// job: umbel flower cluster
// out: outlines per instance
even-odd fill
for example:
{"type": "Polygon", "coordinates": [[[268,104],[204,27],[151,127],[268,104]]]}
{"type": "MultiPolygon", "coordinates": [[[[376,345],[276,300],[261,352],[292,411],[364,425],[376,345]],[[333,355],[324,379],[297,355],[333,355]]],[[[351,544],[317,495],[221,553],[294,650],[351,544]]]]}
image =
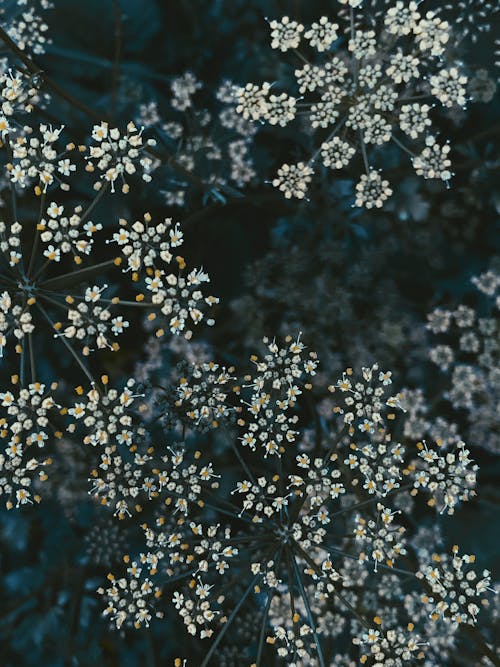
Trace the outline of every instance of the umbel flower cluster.
{"type": "Polygon", "coordinates": [[[202,364],[192,372],[197,384],[180,379],[178,408],[190,418],[190,430],[206,429],[206,419],[227,432],[238,473],[227,477],[205,453],[191,450],[187,442],[162,446],[167,453],[148,482],[161,508],[153,524],[144,524],[145,550],[136,556],[125,555],[123,572],[109,574],[110,586],[99,589],[106,601],[105,613],[117,627],[149,625],[167,612],[165,605],[173,604],[190,635],[211,641],[202,664],[207,666],[244,607],[259,608],[255,622],[256,641],[247,647],[254,664],[262,664],[265,647],[271,647],[291,664],[333,664],[330,649],[332,637],[339,645],[353,643],[362,661],[374,660],[373,664],[403,665],[439,650],[439,641],[452,641],[461,624],[473,626],[491,588],[490,573],[470,571],[464,578],[463,564],[472,565],[474,556],[439,556],[418,548],[405,516],[417,501],[429,513],[452,514],[457,506],[475,496],[477,469],[464,442],[449,447],[396,437],[405,418],[399,395],[391,395],[391,374],[375,366],[361,369],[359,375],[350,368],[329,387],[331,408],[318,443],[312,447],[299,429],[301,396],[311,394],[318,369],[317,355],[308,351],[300,338],[288,338],[283,344],[265,339],[265,355],[251,357],[255,369],[238,380],[215,364],[202,364]],[[402,585],[409,595],[404,624],[390,611],[402,585]],[[328,625],[328,615],[343,617],[342,625],[328,625]],[[428,613],[414,614],[411,605],[419,604],[428,613]],[[360,580],[369,584],[366,591],[358,586],[360,580]]]}
{"type": "MultiPolygon", "coordinates": [[[[151,181],[150,169],[153,161],[146,154],[154,140],[143,140],[141,131],[131,122],[123,133],[105,122],[94,126],[89,146],[69,144],[58,150],[63,129],[40,124],[38,137],[30,127],[5,120],[3,150],[6,155],[5,175],[10,181],[11,219],[0,223],[1,280],[0,331],[0,353],[19,353],[22,370],[26,368],[29,355],[32,375],[37,376],[34,364],[38,329],[48,326],[82,367],[81,355],[87,356],[96,349],[119,350],[117,339],[129,326],[129,322],[121,312],[121,307],[138,307],[147,310],[149,319],[158,322],[157,335],[162,336],[165,330],[190,337],[194,326],[204,318],[206,309],[217,303],[217,298],[202,294],[202,287],[210,279],[203,269],[186,270],[186,261],[177,252],[183,242],[181,227],[170,218],[155,223],[147,212],[141,221],[130,223],[122,217],[113,229],[104,230],[101,222],[95,221],[94,210],[105,198],[115,196],[118,183],[122,193],[127,194],[130,188],[129,179],[139,174],[146,183],[151,181]],[[94,195],[89,203],[62,203],[58,190],[72,191],[66,177],[77,178],[79,171],[90,175],[94,195]],[[104,272],[121,267],[144,292],[136,291],[132,300],[123,300],[116,296],[116,288],[99,278],[104,272]],[[18,197],[27,188],[35,199],[36,220],[24,221],[18,214],[18,197]]],[[[14,116],[17,107],[22,112],[31,111],[36,92],[22,74],[5,74],[4,110],[14,116]]]]}
{"type": "MultiPolygon", "coordinates": [[[[3,436],[8,444],[0,457],[1,489],[8,507],[39,501],[40,495],[31,490],[33,480],[45,481],[50,457],[38,454],[61,435],[56,412],[83,420],[88,428],[100,426],[99,434],[82,437],[86,444],[105,446],[101,461],[110,460],[117,444],[109,442],[105,422],[118,408],[109,407],[117,397],[95,378],[88,357],[101,351],[119,352],[119,341],[132,326],[127,312],[139,311],[146,320],[159,339],[167,332],[190,339],[194,327],[205,320],[209,326],[215,322],[205,314],[219,300],[203,291],[210,278],[202,268],[188,269],[185,259],[179,253],[184,240],[181,225],[168,217],[156,222],[148,212],[133,223],[122,217],[109,226],[94,217],[107,198],[128,195],[134,182],[150,183],[156,162],[149,153],[157,142],[143,137],[143,131],[130,121],[123,130],[104,122],[92,125],[87,144],[62,143],[65,129],[42,123],[25,124],[46,103],[36,80],[21,71],[7,69],[0,76],[3,115],[0,119],[2,131],[3,179],[7,182],[5,216],[0,222],[0,358],[8,366],[15,392],[4,390],[1,402],[8,415],[1,417],[3,436]],[[52,395],[58,384],[39,382],[40,353],[54,342],[59,346],[61,369],[72,363],[80,378],[91,384],[87,403],[58,405],[52,395]],[[126,300],[117,295],[122,274],[132,288],[126,300]],[[73,185],[78,181],[80,188],[85,181],[91,196],[80,200],[73,185]]],[[[133,492],[135,468],[149,459],[136,456],[131,461],[115,457],[114,462],[127,482],[115,475],[108,483],[94,473],[93,491],[103,500],[114,501],[117,514],[128,512],[128,499],[133,492]]],[[[119,430],[117,443],[132,442],[132,430],[119,430]]],[[[129,406],[122,391],[119,405],[129,406]]],[[[119,419],[123,428],[128,425],[124,417],[119,419]]]]}
{"type": "Polygon", "coordinates": [[[432,124],[433,108],[437,105],[445,109],[465,106],[467,102],[467,77],[460,62],[455,62],[447,52],[452,43],[450,25],[435,12],[422,10],[418,3],[399,0],[386,8],[374,25],[363,20],[363,2],[349,2],[349,13],[338,17],[351,25],[348,29],[324,15],[308,27],[286,17],[270,21],[271,47],[291,57],[295,85],[293,95],[279,90],[288,87],[287,82],[276,84],[247,84],[236,91],[237,110],[244,118],[284,127],[293,122],[301,124],[308,138],[302,144],[313,144],[313,152],[298,163],[281,165],[272,183],[288,198],[304,199],[315,172],[323,170],[342,170],[352,163],[360,175],[356,185],[355,204],[360,207],[380,208],[393,192],[390,182],[377,167],[385,146],[393,144],[409,156],[416,174],[426,179],[436,179],[448,182],[452,176],[449,143],[439,136],[439,130],[432,124]],[[355,21],[355,12],[359,9],[359,21],[355,21]]]}

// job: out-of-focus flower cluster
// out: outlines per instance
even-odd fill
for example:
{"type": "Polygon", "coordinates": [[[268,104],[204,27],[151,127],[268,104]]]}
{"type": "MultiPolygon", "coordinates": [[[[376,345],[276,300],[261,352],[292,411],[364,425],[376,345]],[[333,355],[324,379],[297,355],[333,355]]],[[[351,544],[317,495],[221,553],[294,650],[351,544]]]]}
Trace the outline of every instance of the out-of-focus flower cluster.
{"type": "Polygon", "coordinates": [[[445,396],[457,411],[466,410],[469,430],[481,445],[498,453],[499,448],[500,402],[500,346],[499,337],[500,277],[496,270],[490,270],[472,279],[473,284],[484,296],[484,302],[477,302],[476,308],[463,304],[452,310],[439,307],[429,314],[427,327],[434,334],[433,339],[440,342],[431,348],[429,353],[431,361],[448,377],[449,383],[445,396]]]}
{"type": "MultiPolygon", "coordinates": [[[[187,174],[195,173],[213,193],[218,198],[237,193],[239,189],[252,182],[256,175],[250,150],[257,127],[237,114],[234,105],[234,85],[228,80],[219,86],[215,94],[216,113],[200,105],[200,92],[205,86],[189,71],[171,80],[170,117],[167,121],[154,101],[140,106],[138,120],[143,126],[157,133],[163,143],[169,148],[171,155],[187,174]]],[[[191,184],[189,179],[182,178],[183,173],[175,173],[167,180],[168,188],[162,190],[167,206],[185,206],[186,194],[191,184]]]]}

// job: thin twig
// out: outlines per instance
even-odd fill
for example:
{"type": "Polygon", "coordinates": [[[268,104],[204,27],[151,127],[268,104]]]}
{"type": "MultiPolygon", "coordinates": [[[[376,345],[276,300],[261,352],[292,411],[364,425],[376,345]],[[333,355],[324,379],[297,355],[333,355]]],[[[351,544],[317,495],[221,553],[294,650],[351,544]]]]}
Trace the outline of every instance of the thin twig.
{"type": "Polygon", "coordinates": [[[266,628],[269,611],[273,597],[273,592],[269,591],[265,607],[263,613],[262,622],[259,637],[258,650],[256,660],[256,667],[261,667],[262,653],[263,653],[265,634],[266,628]]]}
{"type": "Polygon", "coordinates": [[[218,646],[222,640],[225,634],[231,625],[244,602],[254,588],[261,575],[260,573],[254,577],[235,607],[211,647],[200,667],[207,667],[211,658],[212,658],[218,646]]]}
{"type": "Polygon", "coordinates": [[[31,74],[38,76],[42,79],[47,87],[60,97],[65,100],[71,105],[92,118],[100,122],[106,119],[102,113],[96,111],[68,93],[58,84],[51,79],[11,38],[5,30],[0,25],[0,40],[4,42],[9,48],[22,62],[31,74]]]}
{"type": "Polygon", "coordinates": [[[67,273],[47,280],[41,283],[39,287],[45,290],[55,291],[61,288],[67,288],[80,283],[87,278],[95,275],[105,269],[115,266],[115,260],[113,259],[72,272],[67,273]]]}
{"type": "Polygon", "coordinates": [[[315,624],[309,602],[303,584],[300,572],[295,558],[292,558],[293,565],[300,593],[304,603],[312,633],[316,644],[318,660],[320,667],[325,667],[326,664],[323,655],[320,641],[316,631],[315,624]]]}
{"type": "Polygon", "coordinates": [[[38,220],[36,225],[35,236],[34,242],[32,248],[27,273],[27,277],[29,278],[34,267],[38,246],[40,235],[39,226],[42,218],[46,197],[46,192],[43,192],[40,199],[40,204],[38,220]]]}
{"type": "MultiPolygon", "coordinates": [[[[88,369],[83,363],[64,335],[64,334],[58,336],[62,341],[69,351],[79,366],[91,383],[91,384],[95,384],[95,380],[88,369]]],[[[45,310],[41,304],[37,302],[37,306],[40,311],[53,329],[54,329],[54,324],[45,310]]]]}

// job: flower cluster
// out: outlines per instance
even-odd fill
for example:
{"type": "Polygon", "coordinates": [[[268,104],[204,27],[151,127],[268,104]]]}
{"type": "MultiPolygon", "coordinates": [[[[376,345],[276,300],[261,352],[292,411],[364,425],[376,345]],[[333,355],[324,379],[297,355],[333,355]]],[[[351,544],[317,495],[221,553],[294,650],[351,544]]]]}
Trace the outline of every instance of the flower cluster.
{"type": "Polygon", "coordinates": [[[318,364],[315,353],[309,352],[305,360],[303,354],[305,347],[299,337],[295,340],[287,338],[287,347],[280,348],[275,341],[263,340],[269,351],[262,360],[252,356],[256,369],[255,376],[249,375],[244,378],[246,385],[252,392],[248,401],[243,401],[249,421],[240,420],[240,425],[245,426],[246,431],[240,439],[243,445],[255,449],[258,445],[263,448],[266,456],[270,454],[280,456],[288,443],[293,443],[297,434],[295,427],[298,419],[296,415],[290,413],[303,389],[311,388],[306,377],[315,375],[318,364]]]}
{"type": "Polygon", "coordinates": [[[440,512],[446,512],[453,515],[455,506],[461,501],[469,501],[475,494],[477,465],[469,465],[473,462],[469,457],[470,452],[466,447],[464,442],[459,441],[454,450],[441,455],[434,449],[429,449],[425,442],[417,444],[420,450],[419,455],[426,463],[425,469],[417,473],[414,485],[416,489],[422,488],[431,493],[430,505],[442,505],[440,512]]]}
{"type": "MultiPolygon", "coordinates": [[[[132,272],[132,280],[138,283],[142,277],[146,291],[151,293],[151,302],[144,301],[144,294],[137,294],[136,299],[141,305],[154,310],[149,316],[149,321],[156,321],[159,315],[165,317],[170,333],[177,335],[182,334],[189,339],[192,335],[191,325],[198,325],[206,317],[202,309],[218,304],[218,299],[212,295],[204,296],[201,289],[203,284],[210,282],[210,278],[203,268],[193,269],[185,275],[186,262],[182,256],[174,254],[183,243],[183,235],[179,223],[173,224],[170,217],[159,223],[153,222],[151,214],[145,213],[142,221],[135,221],[131,226],[123,217],[119,222],[119,230],[113,234],[112,241],[117,243],[126,261],[123,270],[132,272]],[[170,270],[171,263],[176,266],[177,272],[170,270]]],[[[156,334],[161,337],[164,333],[164,327],[158,326],[156,334]]],[[[215,322],[212,318],[207,318],[206,322],[210,327],[215,322]]]]}
{"type": "Polygon", "coordinates": [[[12,2],[6,3],[6,7],[1,8],[2,23],[6,25],[6,30],[9,36],[17,45],[21,50],[31,52],[38,55],[46,52],[46,45],[50,44],[52,41],[49,35],[49,26],[46,22],[44,12],[54,7],[53,3],[49,0],[33,0],[28,7],[26,0],[15,0],[12,2]]]}
{"type": "MultiPolygon", "coordinates": [[[[16,660],[27,645],[30,664],[57,663],[59,646],[78,663],[108,661],[108,647],[90,637],[97,588],[105,620],[126,642],[127,659],[150,628],[147,650],[160,662],[172,659],[187,632],[189,664],[312,667],[399,667],[497,663],[493,648],[498,610],[488,602],[493,589],[486,548],[480,565],[446,540],[471,517],[465,541],[477,542],[483,501],[492,502],[490,462],[499,446],[499,342],[500,274],[494,260],[474,279],[460,306],[446,301],[446,292],[463,293],[463,283],[450,275],[457,265],[467,277],[485,257],[496,205],[492,140],[496,131],[484,106],[497,91],[493,74],[466,63],[472,40],[491,23],[495,10],[490,0],[425,3],[414,0],[339,0],[331,15],[272,17],[268,22],[274,59],[263,69],[264,84],[232,82],[245,76],[257,52],[258,13],[243,0],[235,0],[218,27],[239,44],[222,69],[233,78],[205,84],[191,71],[171,77],[151,67],[151,58],[129,59],[144,50],[127,26],[142,11],[141,41],[156,45],[155,60],[176,66],[199,40],[206,64],[224,52],[198,28],[221,17],[219,3],[197,16],[183,6],[192,39],[156,40],[156,5],[126,10],[118,1],[96,29],[108,31],[115,48],[98,56],[67,42],[48,47],[64,15],[49,30],[42,15],[51,0],[6,0],[0,8],[0,335],[0,492],[7,510],[0,534],[6,585],[0,591],[7,660],[16,660]],[[441,192],[453,176],[452,149],[442,133],[448,126],[462,160],[456,185],[444,199],[441,192]],[[261,190],[255,174],[278,155],[272,193],[261,190]],[[70,92],[56,63],[60,54],[76,64],[70,92]],[[208,292],[212,279],[231,300],[228,308],[208,292]],[[171,642],[157,644],[156,624],[166,626],[171,642]],[[60,637],[61,613],[72,619],[60,637]],[[435,307],[425,328],[420,315],[435,307]],[[481,102],[467,118],[468,101],[481,102]]],[[[82,25],[89,18],[77,2],[82,25]]]]}
{"type": "MultiPolygon", "coordinates": [[[[99,593],[106,594],[108,605],[103,613],[112,619],[118,630],[125,624],[129,624],[137,629],[144,625],[148,627],[153,614],[151,607],[150,599],[159,598],[161,593],[159,588],[153,585],[149,578],[140,579],[141,573],[149,567],[151,572],[155,571],[155,562],[151,560],[150,555],[141,554],[139,563],[132,561],[125,555],[124,560],[129,566],[127,570],[127,576],[116,579],[112,574],[108,575],[110,586],[105,590],[100,588],[99,593]]],[[[155,616],[161,619],[161,614],[156,612],[155,616]]]]}
{"type": "Polygon", "coordinates": [[[89,480],[92,485],[90,493],[98,498],[103,505],[111,505],[114,509],[114,514],[122,519],[133,511],[141,511],[139,500],[141,495],[151,498],[153,480],[146,476],[146,464],[151,458],[151,451],[145,447],[146,436],[145,429],[134,423],[133,404],[142,395],[134,393],[135,380],[130,379],[121,391],[113,388],[108,388],[108,376],[102,376],[103,389],[93,386],[83,398],[83,388],[78,388],[78,392],[82,397],[68,409],[68,414],[71,419],[68,429],[69,433],[81,433],[83,445],[95,447],[99,456],[97,467],[92,470],[89,480]]]}
{"type": "MultiPolygon", "coordinates": [[[[105,243],[95,244],[96,233],[103,230],[102,223],[93,221],[93,210],[101,202],[109,188],[99,186],[93,200],[85,206],[59,197],[48,199],[49,188],[59,185],[64,192],[70,189],[64,177],[74,177],[77,163],[70,158],[76,147],[71,143],[61,152],[54,147],[62,131],[41,123],[39,138],[30,131],[17,135],[8,129],[3,147],[9,160],[6,172],[11,182],[10,197],[11,220],[0,222],[1,277],[0,322],[0,355],[13,338],[22,365],[26,355],[36,360],[35,347],[44,340],[41,335],[47,328],[51,335],[62,340],[64,346],[89,379],[93,379],[82,358],[97,350],[119,350],[117,338],[129,328],[130,320],[117,310],[120,306],[147,309],[149,323],[158,318],[157,335],[162,336],[167,326],[172,334],[182,333],[189,339],[193,333],[187,322],[195,325],[204,320],[204,309],[218,303],[217,298],[203,295],[200,287],[210,279],[205,271],[196,268],[185,274],[185,259],[174,252],[184,241],[179,225],[169,219],[154,225],[149,214],[129,227],[125,219],[120,220],[119,231],[103,239],[105,243]],[[102,280],[100,275],[121,264],[152,296],[147,302],[143,293],[136,294],[135,301],[121,299],[116,294],[116,285],[102,280]],[[37,211],[32,222],[19,215],[18,199],[28,184],[34,184],[37,211]],[[119,245],[123,257],[109,257],[103,262],[96,259],[111,240],[119,245]],[[67,260],[71,256],[78,269],[68,271],[67,260]],[[165,270],[170,263],[175,263],[176,271],[165,270]]],[[[130,124],[124,137],[103,124],[94,128],[94,136],[100,148],[89,152],[95,157],[100,150],[103,160],[118,160],[124,171],[122,175],[135,173],[137,161],[150,160],[142,154],[149,144],[143,145],[141,134],[130,124]]],[[[22,80],[8,77],[8,80],[22,102],[22,80]]],[[[111,192],[121,167],[110,176],[111,192]]],[[[87,164],[87,171],[93,171],[91,159],[87,164]]],[[[85,153],[85,146],[80,146],[77,153],[85,153]]]]}
{"type": "MultiPolygon", "coordinates": [[[[109,602],[104,614],[111,614],[115,624],[148,625],[155,612],[164,613],[153,600],[173,584],[172,602],[190,634],[208,640],[217,630],[223,636],[243,602],[264,594],[264,628],[260,633],[260,656],[264,643],[274,647],[279,657],[324,661],[321,636],[351,634],[355,644],[374,660],[385,660],[384,664],[398,666],[423,655],[427,642],[413,632],[413,623],[402,629],[390,612],[392,596],[402,595],[397,580],[398,573],[418,582],[417,570],[401,569],[416,552],[406,530],[404,517],[422,487],[432,496],[428,504],[451,513],[458,502],[472,498],[477,466],[472,466],[463,442],[443,456],[421,444],[413,455],[413,447],[395,442],[388,430],[398,408],[404,419],[400,395],[390,396],[391,373],[375,366],[362,368],[359,380],[350,368],[329,388],[335,399],[331,418],[339,422],[328,437],[328,449],[309,454],[298,428],[301,390],[312,390],[310,380],[317,372],[318,361],[300,339],[287,338],[284,346],[265,338],[266,355],[252,357],[257,373],[245,376],[235,387],[243,409],[236,425],[226,420],[229,438],[234,438],[233,426],[244,430],[240,445],[232,445],[241,474],[227,495],[227,478],[210,465],[187,464],[187,448],[171,449],[171,455],[157,459],[151,448],[151,496],[165,495],[164,506],[169,511],[156,518],[154,527],[144,526],[147,550],[136,560],[144,570],[140,577],[111,578],[111,588],[99,591],[109,602]],[[336,631],[326,629],[325,620],[331,602],[353,612],[353,620],[341,623],[336,631]],[[360,634],[360,626],[372,627],[366,608],[386,618],[383,629],[360,634]],[[378,590],[358,594],[359,583],[370,581],[371,576],[381,579],[378,590]],[[240,588],[241,601],[235,607],[228,592],[232,585],[240,588]],[[130,591],[147,591],[147,600],[136,594],[130,591]],[[233,606],[230,621],[225,612],[233,606]],[[264,469],[260,466],[273,453],[264,469]],[[341,454],[347,446],[347,459],[341,454]]],[[[192,378],[184,377],[178,386],[180,408],[192,407],[186,427],[202,433],[216,414],[226,418],[234,400],[226,385],[236,379],[216,363],[204,363],[192,368],[192,378]]],[[[218,644],[217,638],[206,655],[207,665],[218,644]]]]}
{"type": "Polygon", "coordinates": [[[71,253],[75,262],[79,264],[82,255],[90,255],[94,240],[93,235],[97,232],[102,230],[102,224],[88,220],[82,224],[82,206],[77,206],[69,217],[64,214],[64,206],[52,201],[46,211],[45,215],[40,220],[37,226],[37,231],[41,232],[40,241],[47,245],[43,255],[52,261],[59,262],[63,255],[71,253]]]}
{"type": "Polygon", "coordinates": [[[9,133],[10,150],[13,160],[7,164],[7,170],[10,180],[23,189],[34,182],[35,194],[46,192],[49,187],[57,184],[63,190],[68,190],[70,185],[62,179],[70,176],[77,168],[71,157],[76,147],[71,143],[67,144],[63,150],[58,151],[54,146],[60,137],[63,127],[55,129],[42,123],[39,128],[39,137],[31,132],[27,135],[16,136],[9,133]]]}
{"type": "Polygon", "coordinates": [[[406,549],[403,536],[405,531],[404,527],[393,524],[394,516],[401,512],[393,511],[378,503],[377,508],[377,515],[375,520],[371,519],[367,521],[361,516],[356,517],[356,527],[354,533],[355,538],[362,548],[369,550],[368,554],[363,550],[358,557],[362,560],[371,559],[374,563],[375,572],[379,563],[384,562],[387,566],[392,567],[399,556],[406,554],[406,549]]]}
{"type": "MultiPolygon", "coordinates": [[[[207,572],[210,564],[215,566],[222,575],[227,567],[227,559],[237,553],[237,549],[223,549],[221,543],[215,539],[218,534],[218,526],[210,527],[204,535],[202,526],[185,520],[191,507],[204,507],[200,497],[204,487],[216,489],[219,484],[211,466],[199,466],[196,461],[201,455],[200,451],[195,453],[195,462],[189,463],[182,448],[178,447],[162,458],[163,472],[157,471],[159,490],[164,489],[165,497],[164,504],[181,517],[176,521],[172,521],[172,516],[157,518],[155,530],[144,525],[146,544],[150,551],[140,556],[141,562],[150,564],[149,575],[157,574],[159,564],[168,563],[166,574],[172,576],[176,568],[185,569],[186,565],[193,566],[196,561],[199,567],[194,574],[207,572]]],[[[210,636],[211,632],[206,629],[215,616],[209,610],[208,594],[211,587],[202,584],[198,576],[199,585],[195,588],[196,580],[188,586],[189,600],[178,590],[174,595],[174,603],[191,634],[196,634],[198,624],[203,627],[203,636],[210,636]],[[198,612],[193,611],[198,604],[198,612]]],[[[151,616],[138,617],[136,606],[130,607],[127,599],[132,588],[143,590],[143,581],[132,582],[140,577],[138,573],[118,590],[113,586],[106,591],[100,590],[110,603],[107,613],[113,612],[113,620],[118,628],[125,621],[135,622],[136,626],[149,623],[151,616]]],[[[225,542],[230,536],[230,532],[225,531],[225,542]]],[[[110,580],[114,582],[114,575],[109,575],[110,580]]]]}
{"type": "Polygon", "coordinates": [[[208,362],[198,365],[194,364],[188,371],[187,376],[179,379],[177,406],[186,409],[186,415],[196,423],[198,429],[201,423],[216,428],[221,420],[227,420],[234,410],[229,404],[228,395],[238,387],[231,388],[231,383],[235,378],[230,374],[234,372],[233,366],[227,369],[213,362],[208,362]]]}
{"type": "Polygon", "coordinates": [[[389,667],[400,667],[412,663],[417,659],[422,659],[425,654],[421,647],[427,644],[421,641],[419,636],[413,634],[413,625],[409,624],[408,628],[404,629],[381,631],[374,628],[369,630],[353,640],[355,644],[360,646],[362,651],[361,662],[369,665],[389,667]]]}
{"type": "Polygon", "coordinates": [[[96,181],[94,186],[97,191],[103,186],[110,186],[111,192],[115,193],[116,181],[121,182],[121,191],[126,194],[130,188],[126,178],[139,172],[143,180],[148,183],[152,180],[151,173],[155,166],[153,158],[148,154],[148,149],[156,145],[156,141],[152,139],[143,140],[142,131],[138,129],[131,120],[123,133],[119,128],[109,127],[108,122],[103,122],[99,125],[93,125],[92,138],[95,143],[89,147],[86,170],[92,173],[98,171],[100,180],[96,181]]]}
{"type": "Polygon", "coordinates": [[[51,393],[58,387],[55,383],[49,387],[35,381],[24,388],[19,385],[19,378],[16,377],[12,390],[0,391],[0,404],[2,408],[0,437],[5,446],[0,454],[0,494],[5,497],[7,508],[40,501],[40,497],[34,490],[35,483],[44,481],[48,478],[44,467],[51,464],[50,456],[39,458],[51,437],[60,437],[61,433],[55,429],[49,420],[57,411],[58,406],[51,393]]]}
{"type": "Polygon", "coordinates": [[[446,393],[446,397],[456,410],[465,410],[469,417],[471,436],[475,438],[477,444],[496,451],[499,445],[498,437],[500,384],[499,362],[500,358],[500,346],[498,340],[499,324],[498,311],[500,304],[500,278],[496,270],[490,270],[472,279],[473,283],[482,295],[487,307],[478,302],[475,308],[462,304],[453,310],[439,307],[429,314],[427,328],[441,341],[430,349],[429,355],[432,361],[441,371],[449,376],[449,387],[446,393]]]}
{"type": "Polygon", "coordinates": [[[425,567],[416,574],[429,587],[429,594],[423,596],[423,601],[430,611],[432,619],[436,620],[441,617],[453,626],[463,623],[475,625],[481,608],[480,606],[488,591],[493,591],[491,587],[491,579],[489,571],[484,569],[480,575],[471,567],[475,562],[475,556],[466,554],[459,555],[459,548],[454,545],[451,556],[434,554],[432,558],[433,563],[425,567]]]}
{"type": "MultiPolygon", "coordinates": [[[[419,13],[416,2],[397,1],[380,16],[375,27],[356,27],[352,20],[347,47],[340,39],[343,30],[324,15],[308,29],[286,16],[270,22],[272,48],[283,52],[293,51],[301,58],[294,70],[295,81],[300,97],[273,93],[269,82],[259,86],[250,83],[239,89],[237,95],[237,110],[244,118],[284,126],[300,117],[310,125],[310,135],[320,139],[309,160],[281,166],[273,183],[288,198],[304,198],[313,175],[322,165],[328,169],[344,169],[359,153],[365,170],[356,186],[355,206],[380,208],[393,192],[388,182],[374,166],[381,148],[391,143],[412,156],[416,173],[427,179],[450,180],[449,144],[440,145],[428,114],[431,106],[422,99],[436,99],[444,108],[464,107],[467,102],[467,78],[456,63],[443,68],[444,55],[449,43],[450,26],[434,12],[419,13]],[[417,154],[404,144],[407,138],[425,147],[417,154]],[[314,55],[313,59],[297,51],[304,41],[314,55]]],[[[351,4],[351,12],[361,3],[351,4]]]]}
{"type": "MultiPolygon", "coordinates": [[[[377,363],[370,367],[362,367],[361,378],[356,381],[350,368],[345,371],[335,385],[330,385],[329,390],[333,393],[339,390],[339,398],[333,410],[337,414],[341,415],[344,423],[348,428],[349,434],[354,435],[358,430],[362,433],[374,434],[377,429],[385,429],[385,414],[388,408],[401,408],[399,395],[393,396],[385,396],[387,389],[392,383],[392,371],[380,371],[377,363]]],[[[390,420],[394,418],[394,413],[389,413],[386,418],[390,420]]]]}
{"type": "Polygon", "coordinates": [[[234,107],[234,86],[231,81],[224,81],[217,89],[215,95],[215,112],[201,105],[198,99],[204,86],[190,71],[183,75],[173,79],[170,85],[172,96],[170,102],[172,110],[171,118],[167,121],[161,116],[156,101],[140,106],[138,117],[138,122],[159,135],[184,173],[167,173],[167,186],[162,191],[167,205],[184,206],[189,185],[204,183],[212,192],[217,200],[254,181],[255,171],[250,153],[250,147],[257,128],[237,113],[234,107]]]}
{"type": "Polygon", "coordinates": [[[3,141],[9,132],[18,131],[23,127],[17,119],[17,115],[23,115],[32,112],[39,99],[39,93],[37,83],[34,79],[16,70],[9,69],[0,73],[0,96],[1,104],[0,129],[3,141]]]}

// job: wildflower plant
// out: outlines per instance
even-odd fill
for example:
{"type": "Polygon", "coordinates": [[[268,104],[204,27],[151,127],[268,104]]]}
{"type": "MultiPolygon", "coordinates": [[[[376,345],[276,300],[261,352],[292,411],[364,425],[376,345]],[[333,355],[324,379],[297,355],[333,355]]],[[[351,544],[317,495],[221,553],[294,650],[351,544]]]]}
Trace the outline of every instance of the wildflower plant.
{"type": "Polygon", "coordinates": [[[152,180],[149,171],[152,160],[142,155],[149,142],[143,143],[141,132],[130,122],[124,135],[104,122],[93,127],[91,146],[78,167],[93,176],[97,170],[98,178],[92,184],[95,195],[85,207],[78,203],[70,207],[61,204],[55,190],[70,191],[70,184],[61,180],[61,176],[77,175],[77,166],[68,155],[87,152],[85,146],[66,145],[65,151],[59,152],[53,148],[63,128],[56,130],[44,125],[40,126],[41,139],[14,137],[9,150],[10,131],[6,128],[3,149],[7,154],[6,173],[10,181],[10,223],[0,222],[1,248],[3,258],[1,335],[2,350],[7,347],[21,355],[22,380],[29,355],[32,373],[36,375],[34,346],[37,328],[45,325],[54,332],[87,375],[92,378],[81,359],[97,349],[119,350],[117,339],[128,327],[129,322],[115,307],[128,306],[152,309],[151,317],[164,316],[171,332],[192,335],[186,321],[197,324],[204,318],[202,307],[216,304],[217,298],[203,295],[199,287],[210,280],[202,269],[194,269],[184,277],[185,260],[179,255],[174,259],[171,249],[182,245],[182,235],[178,223],[172,230],[169,243],[161,240],[161,235],[173,222],[169,219],[157,226],[150,225],[151,217],[148,213],[128,231],[126,219],[121,219],[110,239],[100,235],[100,248],[96,253],[95,238],[103,229],[103,224],[92,220],[94,210],[106,196],[114,196],[117,181],[125,195],[129,190],[128,178],[140,171],[145,182],[152,180]],[[123,300],[113,294],[115,289],[98,277],[104,272],[123,263],[125,271],[133,271],[132,280],[138,283],[142,274],[144,288],[152,294],[148,301],[142,292],[135,295],[135,301],[123,300]],[[18,197],[29,186],[33,187],[37,220],[30,224],[18,219],[18,197]],[[92,258],[102,248],[107,250],[108,259],[92,262],[92,258]],[[109,253],[115,242],[124,257],[109,253]],[[164,266],[175,262],[176,272],[166,273],[164,266]],[[30,242],[25,251],[23,241],[27,234],[30,242]]]}
{"type": "Polygon", "coordinates": [[[496,209],[493,101],[497,86],[483,55],[497,9],[488,1],[426,3],[409,0],[336,0],[326,16],[315,2],[285,17],[269,2],[268,39],[277,59],[265,65],[261,10],[242,0],[205,4],[111,1],[92,14],[84,3],[7,0],[0,5],[0,465],[2,576],[0,584],[0,637],[5,667],[144,662],[181,667],[281,666],[304,667],[499,665],[495,649],[495,573],[488,547],[498,433],[498,270],[483,239],[495,245],[493,215],[496,209]],[[261,179],[275,159],[285,160],[271,181],[278,192],[270,192],[261,179]],[[476,276],[461,305],[453,307],[464,287],[460,272],[476,276]],[[67,15],[81,27],[81,44],[72,31],[61,38],[67,15]],[[268,81],[244,84],[258,68],[268,81]],[[456,176],[457,187],[448,195],[443,185],[456,176]],[[307,207],[295,205],[316,190],[307,207]],[[179,28],[163,31],[163,18],[179,28]]]}

